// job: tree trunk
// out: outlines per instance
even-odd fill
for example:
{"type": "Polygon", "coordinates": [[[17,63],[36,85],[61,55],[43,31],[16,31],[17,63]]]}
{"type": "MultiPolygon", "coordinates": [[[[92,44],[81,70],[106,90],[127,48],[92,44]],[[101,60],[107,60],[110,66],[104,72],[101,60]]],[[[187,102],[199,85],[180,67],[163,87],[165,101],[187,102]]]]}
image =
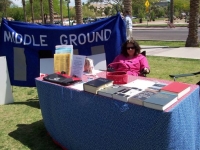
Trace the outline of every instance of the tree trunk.
{"type": "Polygon", "coordinates": [[[188,36],[186,41],[186,45],[184,46],[189,47],[197,47],[199,46],[198,35],[198,31],[199,15],[199,2],[200,4],[199,0],[190,0],[190,11],[189,26],[189,31],[188,36]]]}
{"type": "Polygon", "coordinates": [[[122,11],[129,11],[130,13],[131,18],[132,16],[132,0],[123,0],[124,10],[122,11]]]}
{"type": "Polygon", "coordinates": [[[7,19],[7,2],[8,1],[4,0],[4,8],[3,17],[6,17],[7,19]]]}
{"type": "Polygon", "coordinates": [[[32,23],[34,23],[34,15],[33,4],[33,0],[30,0],[31,12],[32,19],[32,23]]]}
{"type": "Polygon", "coordinates": [[[75,6],[76,14],[76,18],[77,24],[82,24],[83,23],[82,14],[82,9],[81,0],[75,0],[75,6]]]}
{"type": "Polygon", "coordinates": [[[174,14],[174,0],[170,0],[170,23],[173,23],[174,17],[173,18],[174,14]]]}
{"type": "Polygon", "coordinates": [[[40,0],[41,13],[42,20],[42,24],[44,24],[44,13],[43,4],[43,0],[40,0]]]}
{"type": "Polygon", "coordinates": [[[49,12],[50,20],[50,24],[53,24],[54,22],[54,15],[53,11],[54,13],[53,6],[53,0],[49,0],[49,12]]]}
{"type": "Polygon", "coordinates": [[[27,22],[26,11],[26,9],[25,0],[22,0],[23,9],[24,13],[24,21],[27,22]]]}

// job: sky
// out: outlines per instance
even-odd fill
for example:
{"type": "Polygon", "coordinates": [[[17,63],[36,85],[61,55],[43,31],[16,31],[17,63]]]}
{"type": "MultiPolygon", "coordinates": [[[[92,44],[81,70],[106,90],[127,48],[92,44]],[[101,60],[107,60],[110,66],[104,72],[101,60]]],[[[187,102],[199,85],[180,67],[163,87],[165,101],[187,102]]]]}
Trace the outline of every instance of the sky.
{"type": "MultiPolygon", "coordinates": [[[[11,0],[12,2],[18,6],[22,6],[22,0],[11,0]]],[[[70,4],[68,5],[72,6],[75,6],[74,0],[70,0],[70,4]]],[[[82,2],[86,2],[86,0],[82,0],[82,2]]]]}

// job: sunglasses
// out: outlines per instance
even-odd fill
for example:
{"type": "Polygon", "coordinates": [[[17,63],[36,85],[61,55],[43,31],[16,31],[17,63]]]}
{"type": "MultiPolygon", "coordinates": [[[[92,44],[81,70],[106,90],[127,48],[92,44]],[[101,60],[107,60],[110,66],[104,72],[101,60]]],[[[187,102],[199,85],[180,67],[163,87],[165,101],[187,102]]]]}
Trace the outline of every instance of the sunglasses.
{"type": "Polygon", "coordinates": [[[137,48],[134,46],[132,47],[126,47],[127,50],[132,50],[137,48]]]}

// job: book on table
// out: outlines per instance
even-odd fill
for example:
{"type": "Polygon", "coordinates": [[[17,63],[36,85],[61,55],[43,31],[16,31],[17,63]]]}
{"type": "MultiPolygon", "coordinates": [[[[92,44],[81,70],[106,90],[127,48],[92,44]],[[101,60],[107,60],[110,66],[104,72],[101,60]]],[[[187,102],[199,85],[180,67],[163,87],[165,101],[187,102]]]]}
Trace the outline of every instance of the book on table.
{"type": "Polygon", "coordinates": [[[145,80],[141,79],[137,79],[135,80],[124,85],[124,86],[128,87],[132,87],[139,88],[143,90],[144,90],[151,86],[155,84],[155,82],[153,81],[145,80]]]}
{"type": "Polygon", "coordinates": [[[97,94],[98,91],[106,87],[112,86],[113,84],[113,80],[108,79],[104,78],[100,78],[102,77],[98,78],[97,78],[93,80],[89,81],[85,83],[83,83],[83,87],[84,91],[86,91],[92,93],[97,94]]]}
{"type": "Polygon", "coordinates": [[[128,102],[128,99],[134,95],[135,95],[141,92],[142,90],[143,89],[129,87],[125,87],[125,88],[113,94],[113,99],[119,100],[124,102],[128,102]]]}
{"type": "Polygon", "coordinates": [[[161,91],[159,90],[167,85],[169,84],[166,83],[158,82],[152,85],[153,86],[148,87],[148,89],[157,91],[161,91]]]}
{"type": "Polygon", "coordinates": [[[164,110],[166,109],[176,102],[177,100],[178,99],[176,94],[167,93],[159,92],[149,97],[148,99],[144,100],[144,106],[150,108],[158,110],[164,110]]]}
{"type": "Polygon", "coordinates": [[[185,95],[186,94],[190,91],[190,85],[185,83],[179,82],[175,82],[177,81],[173,82],[162,88],[161,89],[160,91],[169,93],[177,94],[178,99],[185,95]]]}
{"type": "Polygon", "coordinates": [[[144,100],[148,99],[150,96],[154,95],[160,91],[155,91],[146,89],[146,90],[143,91],[133,96],[128,99],[128,102],[131,103],[139,105],[143,105],[142,106],[144,105],[144,100]]]}
{"type": "Polygon", "coordinates": [[[105,88],[98,91],[98,95],[100,95],[108,97],[113,98],[113,94],[117,92],[126,88],[126,87],[118,85],[112,85],[114,86],[110,86],[105,88]]]}

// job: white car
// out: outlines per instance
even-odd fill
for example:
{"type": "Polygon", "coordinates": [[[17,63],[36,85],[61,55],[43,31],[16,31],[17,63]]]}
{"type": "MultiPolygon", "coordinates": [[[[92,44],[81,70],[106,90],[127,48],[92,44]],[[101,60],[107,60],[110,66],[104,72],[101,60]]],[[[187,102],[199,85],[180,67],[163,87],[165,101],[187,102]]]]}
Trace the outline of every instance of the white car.
{"type": "MultiPolygon", "coordinates": [[[[69,26],[69,20],[63,20],[63,26],[69,26]]],[[[70,20],[70,25],[74,24],[73,23],[73,20],[70,20]]]]}

